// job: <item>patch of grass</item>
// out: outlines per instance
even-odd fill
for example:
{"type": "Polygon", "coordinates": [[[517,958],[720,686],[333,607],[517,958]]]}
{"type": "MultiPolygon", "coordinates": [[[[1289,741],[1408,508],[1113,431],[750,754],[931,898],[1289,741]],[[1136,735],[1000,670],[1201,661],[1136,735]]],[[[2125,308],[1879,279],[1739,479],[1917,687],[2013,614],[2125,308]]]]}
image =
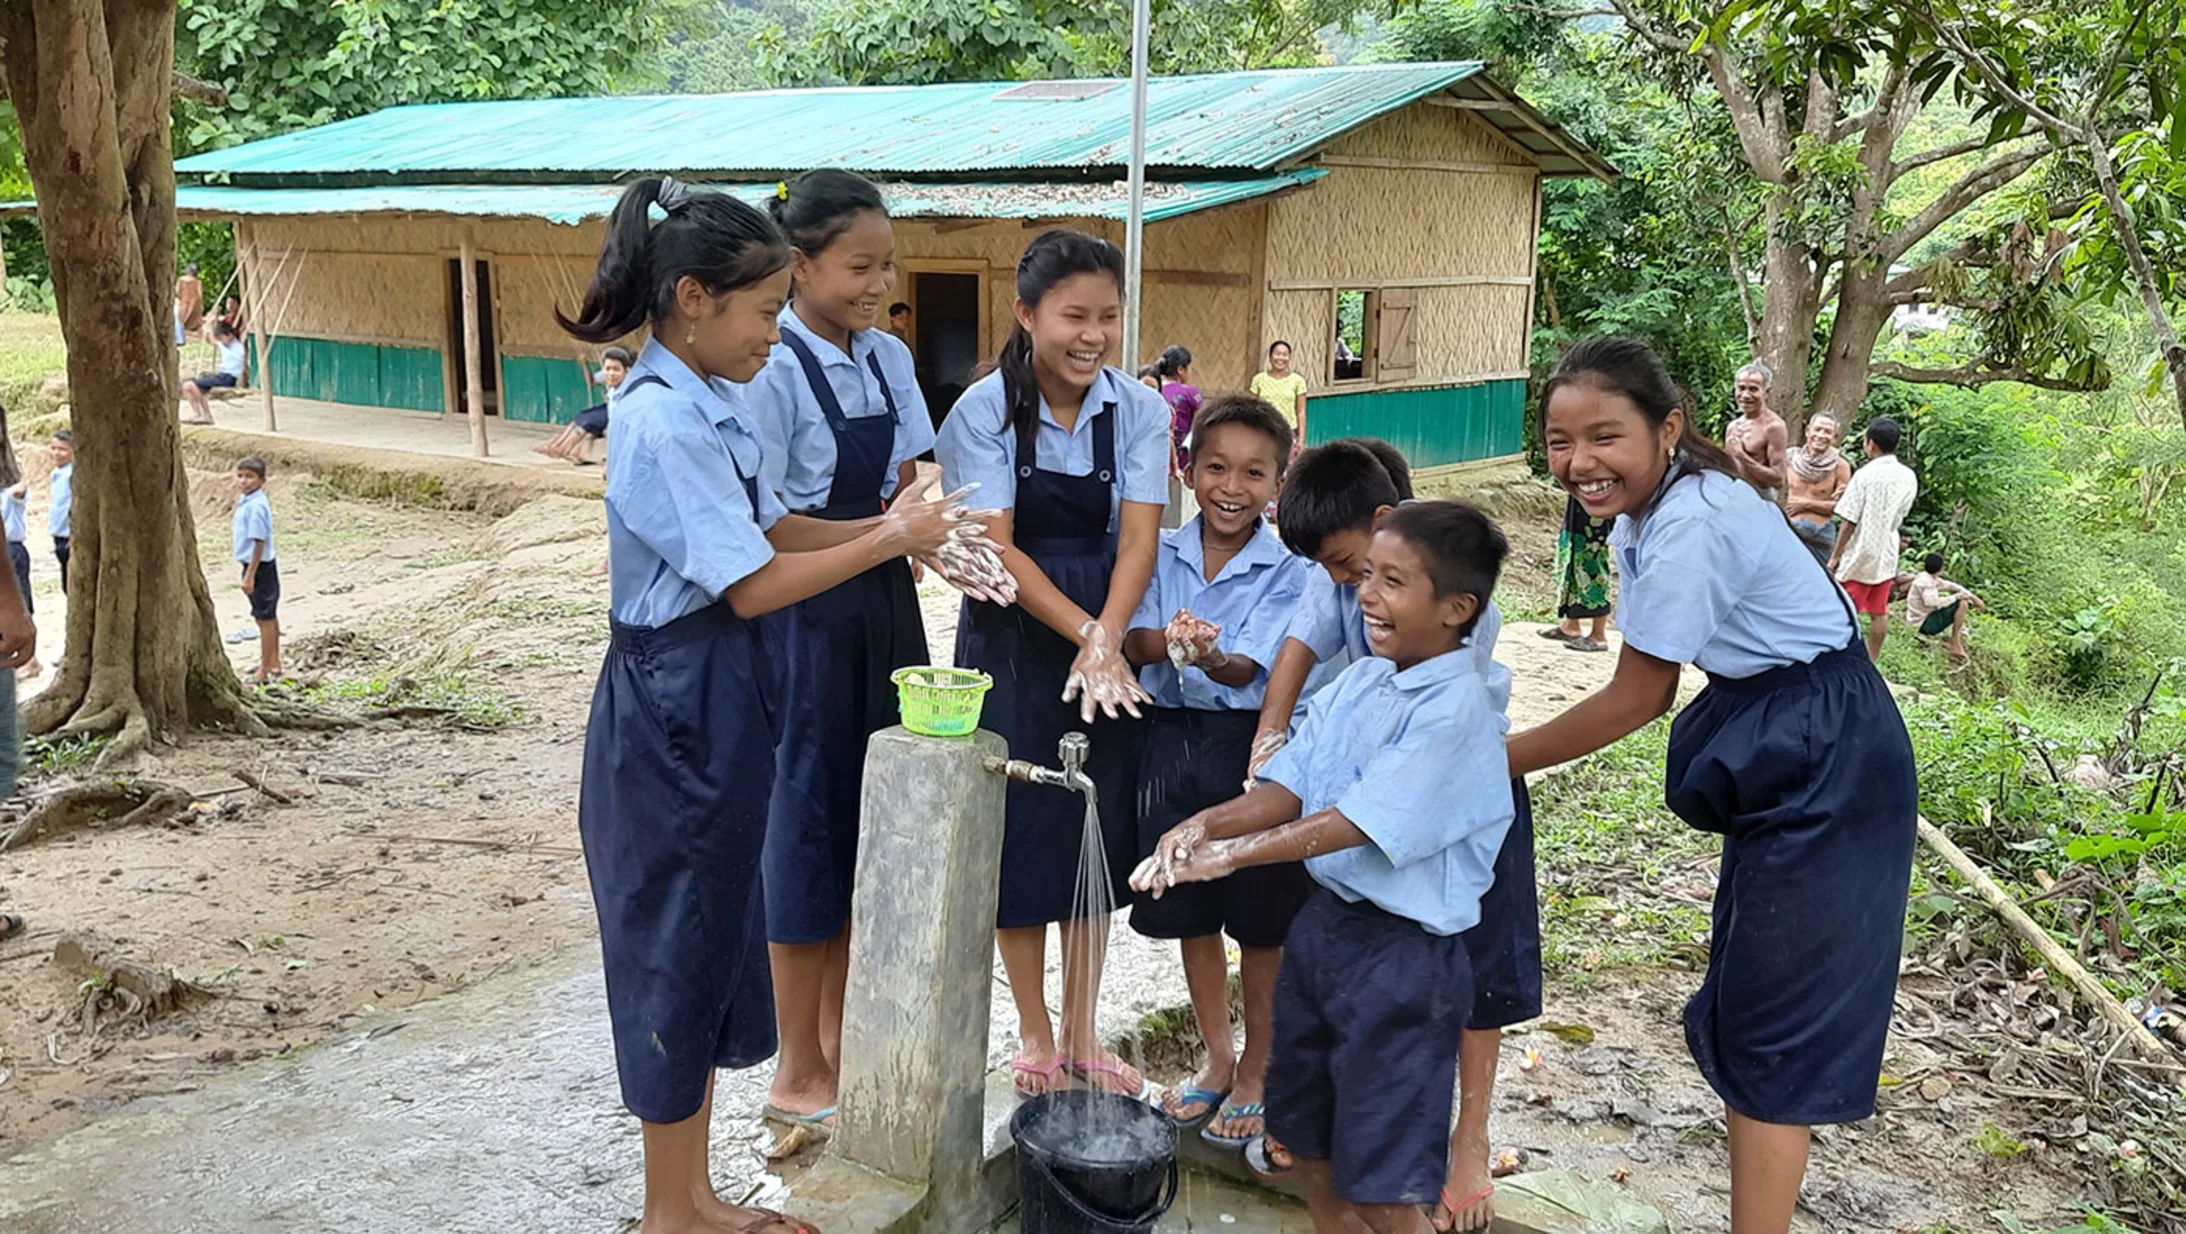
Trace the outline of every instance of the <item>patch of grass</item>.
{"type": "Polygon", "coordinates": [[[308,705],[362,711],[411,706],[446,709],[454,721],[473,728],[501,728],[524,722],[530,716],[522,707],[499,690],[464,674],[419,681],[408,676],[323,680],[290,691],[293,698],[308,705]]]}
{"type": "Polygon", "coordinates": [[[1989,1157],[2004,1159],[2020,1156],[2028,1151],[2028,1146],[2007,1134],[1993,1123],[1984,1122],[1973,1138],[1973,1144],[1976,1150],[1989,1157]]]}
{"type": "Polygon", "coordinates": [[[1688,826],[1662,806],[1662,780],[1668,725],[1665,719],[1561,773],[1542,778],[1533,789],[1544,967],[1564,977],[1619,966],[1657,966],[1701,960],[1710,923],[1708,904],[1677,896],[1676,891],[1713,886],[1708,864],[1721,842],[1688,826]]]}
{"type": "Polygon", "coordinates": [[[41,774],[50,774],[73,771],[91,764],[111,739],[107,734],[78,734],[53,738],[35,736],[25,739],[23,752],[27,770],[41,774]]]}
{"type": "Polygon", "coordinates": [[[57,316],[49,313],[0,312],[0,390],[9,394],[9,409],[31,415],[50,409],[37,407],[23,392],[34,393],[47,378],[65,373],[67,354],[57,316]]]}
{"type": "Polygon", "coordinates": [[[476,547],[468,548],[451,546],[448,550],[402,561],[403,568],[417,570],[429,570],[486,559],[489,555],[476,547]]]}

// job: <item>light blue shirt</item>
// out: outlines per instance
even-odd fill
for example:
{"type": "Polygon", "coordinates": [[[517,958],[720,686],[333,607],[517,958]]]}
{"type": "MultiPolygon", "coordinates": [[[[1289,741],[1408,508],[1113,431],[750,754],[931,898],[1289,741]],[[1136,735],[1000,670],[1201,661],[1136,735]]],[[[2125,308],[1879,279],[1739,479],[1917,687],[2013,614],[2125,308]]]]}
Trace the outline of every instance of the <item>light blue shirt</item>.
{"type": "MultiPolygon", "coordinates": [[[[833,433],[797,357],[787,343],[777,343],[766,365],[744,392],[766,445],[761,481],[793,511],[815,510],[827,505],[838,459],[833,433]]],[[[811,349],[847,420],[888,414],[888,404],[867,360],[876,355],[899,414],[892,450],[880,492],[884,498],[894,494],[900,465],[934,448],[932,420],[916,378],[912,353],[902,340],[882,329],[854,332],[849,355],[815,333],[786,305],[777,319],[782,333],[796,333],[811,349]]]]}
{"type": "MultiPolygon", "coordinates": [[[[1086,394],[1073,429],[1063,430],[1042,397],[1035,439],[1037,468],[1080,477],[1095,471],[1093,428],[1108,403],[1114,402],[1117,482],[1112,488],[1110,530],[1114,531],[1121,500],[1165,506],[1170,462],[1169,408],[1160,395],[1114,367],[1104,367],[1086,394]]],[[[942,426],[934,450],[949,491],[975,482],[979,487],[967,500],[975,508],[1014,509],[1016,484],[1016,434],[1010,426],[1001,373],[996,372],[973,384],[957,402],[942,426]]]]}
{"type": "Polygon", "coordinates": [[[1152,580],[1128,627],[1161,631],[1181,608],[1220,627],[1217,644],[1223,652],[1252,660],[1260,668],[1248,685],[1234,687],[1219,685],[1196,666],[1180,671],[1167,659],[1140,668],[1139,679],[1157,707],[1258,711],[1265,693],[1267,673],[1284,639],[1290,613],[1311,570],[1310,563],[1289,553],[1264,523],[1211,581],[1206,580],[1202,521],[1197,515],[1182,526],[1162,533],[1152,580]]]}
{"type": "Polygon", "coordinates": [[[0,523],[4,523],[5,537],[9,543],[23,543],[27,538],[27,523],[24,497],[11,487],[0,494],[0,523]]]}
{"type": "MultiPolygon", "coordinates": [[[[1355,585],[1338,584],[1317,564],[1306,580],[1302,597],[1284,636],[1298,640],[1316,655],[1318,660],[1300,700],[1313,697],[1348,666],[1372,658],[1355,585]]],[[[1470,653],[1498,715],[1506,715],[1512,686],[1512,673],[1493,658],[1502,623],[1499,609],[1491,598],[1479,616],[1464,649],[1470,653]]]]}
{"type": "Polygon", "coordinates": [[[1479,923],[1481,895],[1494,883],[1494,862],[1514,815],[1501,722],[1471,653],[1461,649],[1428,659],[1400,673],[1392,660],[1376,658],[1352,665],[1316,703],[1297,735],[1264,767],[1258,779],[1281,784],[1300,798],[1302,816],[1333,807],[1368,837],[1368,845],[1307,858],[1305,866],[1314,879],[1348,902],[1365,901],[1418,923],[1432,935],[1453,936],[1479,923]]]}
{"type": "Polygon", "coordinates": [[[1706,471],[1672,483],[1641,522],[1621,515],[1609,538],[1620,580],[1616,622],[1628,646],[1674,664],[1692,663],[1710,673],[1737,679],[1789,664],[1811,662],[1821,654],[1846,647],[1855,633],[1846,599],[1775,507],[1744,482],[1706,471]]]}
{"type": "Polygon", "coordinates": [[[246,347],[239,338],[228,343],[215,343],[218,359],[216,366],[216,373],[235,375],[240,379],[246,366],[246,347]]]}
{"type": "Polygon", "coordinates": [[[740,476],[758,477],[764,448],[735,387],[722,381],[709,385],[658,342],[648,341],[622,388],[609,441],[607,508],[612,616],[620,624],[658,628],[717,600],[729,587],[763,567],[774,553],[763,533],[787,512],[766,485],[758,483],[756,510],[740,476]],[[636,384],[649,373],[667,382],[636,384]]]}
{"type": "Polygon", "coordinates": [[[68,538],[71,534],[72,479],[73,463],[53,470],[50,477],[48,531],[53,538],[68,538]]]}
{"type": "Polygon", "coordinates": [[[262,489],[239,498],[233,514],[232,527],[234,561],[246,563],[251,560],[253,541],[264,541],[264,547],[260,561],[276,561],[270,501],[262,489]]]}

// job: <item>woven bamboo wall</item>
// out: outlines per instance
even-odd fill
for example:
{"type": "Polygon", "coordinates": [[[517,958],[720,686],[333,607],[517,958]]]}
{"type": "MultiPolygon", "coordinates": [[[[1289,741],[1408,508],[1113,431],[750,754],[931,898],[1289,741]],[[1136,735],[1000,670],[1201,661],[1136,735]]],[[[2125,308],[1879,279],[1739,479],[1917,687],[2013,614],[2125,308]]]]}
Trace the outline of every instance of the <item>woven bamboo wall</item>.
{"type": "Polygon", "coordinates": [[[1487,123],[1459,109],[1421,103],[1390,113],[1328,144],[1321,152],[1326,154],[1390,158],[1411,161],[1503,163],[1529,175],[1535,165],[1523,150],[1487,123]]]}

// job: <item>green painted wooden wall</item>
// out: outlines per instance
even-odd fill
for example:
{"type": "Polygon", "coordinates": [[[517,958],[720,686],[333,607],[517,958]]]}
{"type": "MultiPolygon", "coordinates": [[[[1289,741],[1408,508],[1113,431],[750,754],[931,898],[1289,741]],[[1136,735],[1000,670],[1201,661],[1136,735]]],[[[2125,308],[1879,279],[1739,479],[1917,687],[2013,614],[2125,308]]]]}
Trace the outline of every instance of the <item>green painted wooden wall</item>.
{"type": "MultiPolygon", "coordinates": [[[[348,404],[440,412],[444,410],[442,354],[438,349],[356,343],[293,336],[278,338],[272,348],[272,388],[277,395],[348,404]]],[[[251,341],[250,370],[257,373],[255,340],[251,341]]]]}
{"type": "Polygon", "coordinates": [[[589,385],[585,369],[571,357],[550,358],[504,354],[502,362],[503,402],[506,418],[516,421],[567,423],[580,412],[598,403],[603,396],[589,385]]]}
{"type": "Polygon", "coordinates": [[[1416,469],[1515,455],[1521,452],[1526,383],[1523,379],[1507,379],[1469,385],[1309,395],[1307,410],[1309,444],[1350,436],[1377,436],[1396,446],[1416,469]]]}

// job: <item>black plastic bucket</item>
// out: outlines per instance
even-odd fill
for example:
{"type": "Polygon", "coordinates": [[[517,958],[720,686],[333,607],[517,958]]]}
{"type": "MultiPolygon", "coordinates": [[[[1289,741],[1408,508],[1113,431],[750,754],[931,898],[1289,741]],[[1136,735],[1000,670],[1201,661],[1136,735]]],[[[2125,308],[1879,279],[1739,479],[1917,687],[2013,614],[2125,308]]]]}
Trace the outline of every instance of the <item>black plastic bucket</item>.
{"type": "Polygon", "coordinates": [[[1175,1199],[1178,1182],[1176,1127],[1159,1111],[1139,1101],[1108,1092],[1072,1090],[1035,1096],[1021,1104],[1011,1119],[1011,1133],[1017,1149],[1021,1195],[1020,1234],[1150,1234],[1175,1199]],[[1097,1139],[1086,1132],[1094,1126],[1104,1133],[1097,1139]]]}

